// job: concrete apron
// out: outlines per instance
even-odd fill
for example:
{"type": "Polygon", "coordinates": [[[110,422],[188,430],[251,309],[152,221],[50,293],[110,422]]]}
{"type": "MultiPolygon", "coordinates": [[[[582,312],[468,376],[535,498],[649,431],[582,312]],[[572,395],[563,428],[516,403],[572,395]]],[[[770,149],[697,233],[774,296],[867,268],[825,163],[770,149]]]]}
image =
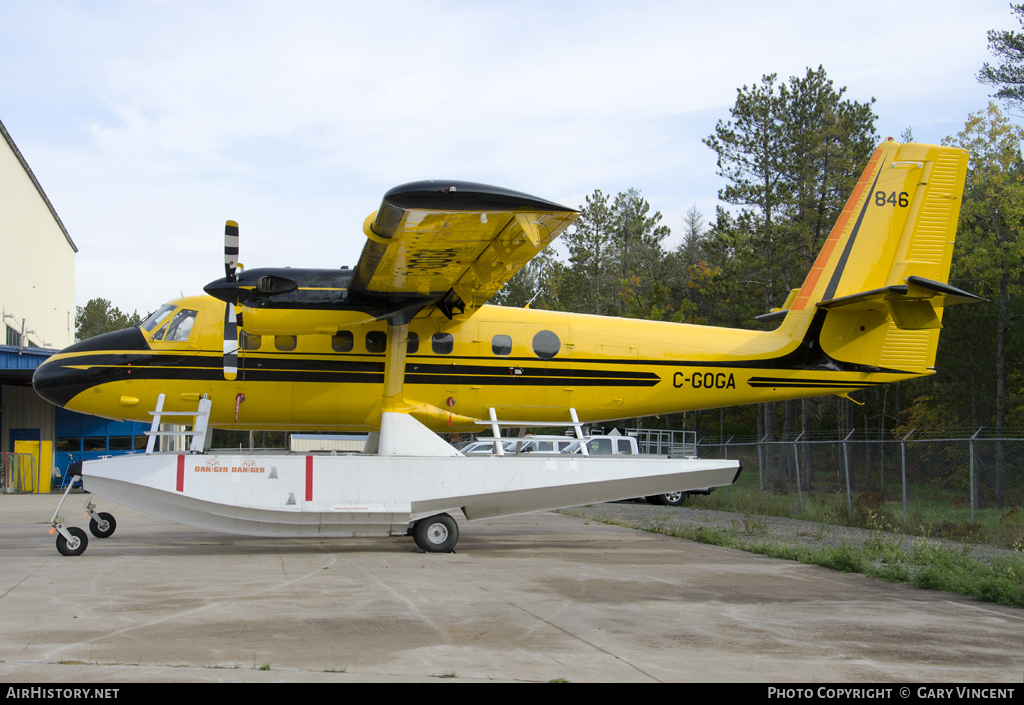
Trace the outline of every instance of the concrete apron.
{"type": "MultiPolygon", "coordinates": [[[[84,556],[60,557],[47,530],[57,496],[0,496],[0,682],[256,681],[432,681],[455,674],[454,680],[694,681],[838,682],[847,681],[1019,681],[1024,645],[1024,611],[839,572],[548,513],[460,523],[461,538],[455,555],[416,554],[411,538],[335,539],[278,539],[232,536],[183,527],[98,501],[119,523],[110,539],[92,538],[84,556]]],[[[65,504],[69,524],[87,527],[77,508],[86,498],[77,494],[65,504]]]]}

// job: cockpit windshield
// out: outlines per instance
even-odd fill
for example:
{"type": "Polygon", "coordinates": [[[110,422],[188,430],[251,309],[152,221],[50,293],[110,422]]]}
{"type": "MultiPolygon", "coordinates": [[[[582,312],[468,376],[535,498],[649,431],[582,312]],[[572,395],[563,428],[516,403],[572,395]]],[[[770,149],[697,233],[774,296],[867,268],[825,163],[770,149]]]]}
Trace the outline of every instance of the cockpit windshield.
{"type": "Polygon", "coordinates": [[[141,324],[141,328],[147,332],[151,332],[162,323],[166,320],[167,316],[177,308],[174,304],[165,304],[155,312],[141,324]]]}
{"type": "Polygon", "coordinates": [[[165,342],[172,342],[187,341],[191,334],[198,311],[194,310],[184,309],[177,313],[168,325],[158,330],[153,336],[153,340],[162,340],[165,342]]]}

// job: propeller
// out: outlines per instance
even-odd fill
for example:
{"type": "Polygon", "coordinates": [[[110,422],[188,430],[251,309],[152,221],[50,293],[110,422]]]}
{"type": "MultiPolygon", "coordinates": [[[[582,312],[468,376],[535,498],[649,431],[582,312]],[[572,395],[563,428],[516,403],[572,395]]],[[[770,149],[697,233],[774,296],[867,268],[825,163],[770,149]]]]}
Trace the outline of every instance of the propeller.
{"type": "Polygon", "coordinates": [[[239,238],[238,223],[228,219],[225,226],[224,250],[225,260],[225,275],[229,283],[236,281],[235,271],[238,264],[239,238]]]}
{"type": "MultiPolygon", "coordinates": [[[[227,301],[225,308],[223,351],[223,373],[226,380],[233,381],[237,378],[237,374],[240,324],[240,314],[236,314],[237,292],[234,301],[227,301]]],[[[236,269],[238,265],[239,239],[238,223],[228,219],[225,226],[224,246],[225,268],[227,282],[237,284],[236,269]]]]}

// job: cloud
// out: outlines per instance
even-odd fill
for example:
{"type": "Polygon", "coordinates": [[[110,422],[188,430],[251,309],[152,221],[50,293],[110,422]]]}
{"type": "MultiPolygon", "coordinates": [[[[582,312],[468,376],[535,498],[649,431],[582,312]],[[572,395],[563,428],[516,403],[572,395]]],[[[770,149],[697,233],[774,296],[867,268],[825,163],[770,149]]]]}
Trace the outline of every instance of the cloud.
{"type": "Polygon", "coordinates": [[[0,57],[22,68],[0,87],[0,111],[78,244],[78,303],[103,295],[121,308],[147,310],[181,291],[192,293],[218,275],[221,223],[231,217],[242,224],[242,260],[248,264],[353,265],[362,245],[361,222],[391,185],[424,178],[454,178],[494,183],[576,206],[597,187],[609,193],[637,186],[675,230],[693,202],[709,216],[719,187],[712,153],[700,142],[728,112],[738,88],[774,71],[784,78],[821,64],[855,101],[875,99],[882,136],[913,125],[918,138],[938,141],[984,104],[985,91],[973,79],[986,57],[985,31],[1010,22],[1005,2],[976,3],[967,14],[960,3],[863,3],[855,9],[807,2],[747,3],[725,1],[697,9],[682,3],[489,3],[177,2],[11,5],[0,34],[0,57]]]}

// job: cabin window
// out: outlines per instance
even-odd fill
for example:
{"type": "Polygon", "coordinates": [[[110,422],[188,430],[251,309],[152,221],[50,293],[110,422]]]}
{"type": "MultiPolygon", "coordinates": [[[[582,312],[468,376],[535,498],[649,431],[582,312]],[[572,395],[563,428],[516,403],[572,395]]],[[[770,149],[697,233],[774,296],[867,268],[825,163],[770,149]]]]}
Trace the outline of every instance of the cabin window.
{"type": "Polygon", "coordinates": [[[183,342],[189,340],[196,318],[198,311],[183,309],[177,313],[168,325],[157,332],[153,337],[154,340],[161,340],[165,342],[183,342]]]}
{"type": "Polygon", "coordinates": [[[137,435],[133,437],[133,450],[146,450],[148,443],[148,437],[144,435],[137,435]]]}
{"type": "Polygon", "coordinates": [[[176,306],[172,304],[166,304],[160,308],[146,319],[146,321],[141,324],[141,328],[149,333],[166,320],[167,316],[175,310],[176,306]]]}
{"type": "Polygon", "coordinates": [[[333,351],[341,353],[350,352],[354,346],[354,337],[351,331],[339,330],[331,339],[331,346],[333,351]]]}
{"type": "Polygon", "coordinates": [[[366,349],[368,353],[382,353],[386,352],[387,337],[385,332],[379,331],[371,331],[366,334],[365,341],[366,349]]]}
{"type": "Polygon", "coordinates": [[[587,450],[590,455],[612,455],[612,450],[611,439],[605,438],[601,438],[599,439],[593,439],[587,442],[587,450]]]}
{"type": "Polygon", "coordinates": [[[286,352],[295,351],[297,344],[297,336],[291,335],[280,335],[274,337],[275,347],[278,351],[286,352]]]}
{"type": "Polygon", "coordinates": [[[448,333],[436,333],[431,337],[432,351],[436,354],[449,354],[453,351],[454,343],[453,336],[448,333]]]}
{"type": "Polygon", "coordinates": [[[512,341],[510,336],[506,335],[495,335],[492,339],[492,351],[494,355],[503,356],[510,355],[512,350],[512,341]]]}
{"type": "Polygon", "coordinates": [[[628,439],[617,439],[617,446],[618,454],[632,454],[632,446],[628,439]]]}
{"type": "Polygon", "coordinates": [[[243,330],[241,333],[241,348],[244,350],[251,351],[258,350],[261,346],[262,336],[258,335],[251,335],[243,330]]]}
{"type": "Polygon", "coordinates": [[[409,332],[407,340],[407,354],[414,354],[418,351],[419,341],[419,337],[417,333],[413,332],[409,332]]]}
{"type": "Polygon", "coordinates": [[[552,359],[559,352],[561,345],[559,337],[554,332],[547,330],[542,330],[535,335],[533,339],[533,349],[536,355],[543,359],[552,359]]]}

